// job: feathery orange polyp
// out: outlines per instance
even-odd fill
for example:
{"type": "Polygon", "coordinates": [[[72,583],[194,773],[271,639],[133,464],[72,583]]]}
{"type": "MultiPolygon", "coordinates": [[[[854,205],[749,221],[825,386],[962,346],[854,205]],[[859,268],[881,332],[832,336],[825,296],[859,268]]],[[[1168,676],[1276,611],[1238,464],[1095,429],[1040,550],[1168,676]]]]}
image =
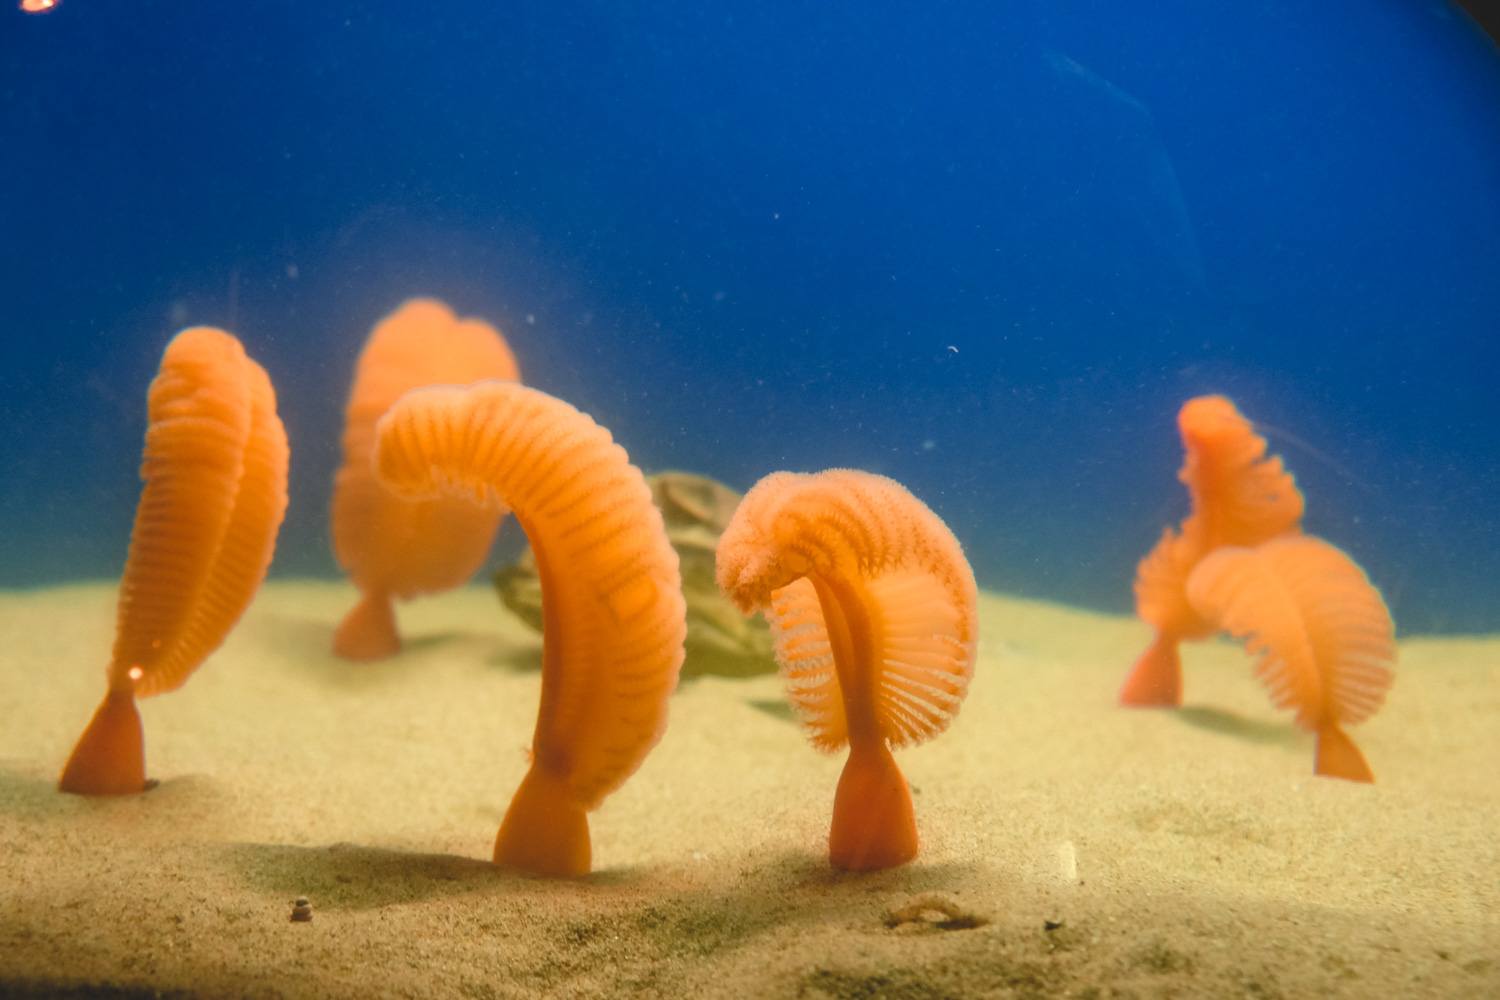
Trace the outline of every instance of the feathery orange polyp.
{"type": "Polygon", "coordinates": [[[917,856],[918,842],[910,791],[889,750],[927,740],[946,728],[960,707],[973,672],[977,637],[977,592],[973,573],[951,531],[928,507],[892,479],[859,471],[835,469],[812,475],[778,472],[763,478],[744,498],[719,542],[716,567],[719,587],[747,614],[762,610],[771,622],[777,657],[793,703],[815,747],[829,752],[847,744],[850,752],[836,791],[829,843],[831,864],[845,870],[873,870],[901,864],[917,856]]]}
{"type": "Polygon", "coordinates": [[[407,501],[453,495],[495,511],[512,510],[529,539],[541,581],[544,618],[542,688],[530,766],[501,824],[494,850],[495,862],[540,874],[577,876],[592,868],[587,814],[636,770],[665,730],[668,702],[682,666],[686,624],[678,561],[643,476],[605,429],[566,402],[513,382],[483,382],[467,388],[437,387],[414,390],[402,397],[378,423],[375,469],[383,485],[407,501]]]}
{"type": "Polygon", "coordinates": [[[429,384],[466,384],[487,379],[519,379],[517,364],[507,344],[493,327],[475,318],[458,319],[445,304],[431,299],[411,299],[375,327],[361,352],[348,402],[343,442],[344,462],[336,477],[332,509],[333,540],[336,559],[363,594],[339,626],[334,636],[334,652],[351,659],[373,659],[394,654],[401,648],[391,601],[457,587],[473,575],[487,555],[504,512],[447,497],[410,501],[395,497],[378,483],[372,466],[376,422],[405,391],[429,384]]]}
{"type": "Polygon", "coordinates": [[[285,509],[288,448],[270,380],[231,334],[202,326],[182,331],[168,346],[148,395],[148,426],[141,473],[144,482],[119,598],[116,642],[108,672],[108,692],[65,766],[59,784],[62,791],[84,794],[127,794],[145,788],[144,753],[140,719],[133,699],[175,690],[222,642],[257,590],[269,565],[285,509]]]}
{"type": "Polygon", "coordinates": [[[1181,671],[1178,645],[1181,640],[1205,638],[1215,630],[1189,605],[1185,583],[1198,562],[1217,547],[1227,545],[1252,545],[1280,535],[1298,533],[1304,499],[1279,457],[1266,455],[1266,443],[1226,397],[1201,395],[1184,404],[1177,419],[1186,457],[1178,478],[1189,489],[1191,512],[1177,530],[1167,528],[1159,542],[1141,561],[1134,586],[1138,616],[1157,630],[1153,642],[1137,661],[1119,693],[1121,704],[1133,706],[1174,706],[1181,703],[1181,671]]]}
{"type": "Polygon", "coordinates": [[[1297,725],[1316,734],[1315,774],[1373,783],[1373,776],[1362,754],[1341,727],[1364,721],[1380,707],[1391,684],[1396,653],[1392,620],[1382,599],[1359,566],[1337,547],[1311,536],[1289,536],[1268,541],[1256,547],[1224,547],[1206,557],[1188,578],[1187,595],[1197,615],[1245,641],[1248,650],[1259,658],[1255,671],[1268,688],[1275,706],[1295,710],[1297,725]]]}

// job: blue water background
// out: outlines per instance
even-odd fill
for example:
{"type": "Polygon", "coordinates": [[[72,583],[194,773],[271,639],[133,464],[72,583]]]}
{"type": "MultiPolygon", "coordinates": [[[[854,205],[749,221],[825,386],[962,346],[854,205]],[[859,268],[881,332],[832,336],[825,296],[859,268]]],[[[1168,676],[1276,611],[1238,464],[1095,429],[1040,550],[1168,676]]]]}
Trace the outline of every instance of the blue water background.
{"type": "Polygon", "coordinates": [[[1174,416],[1185,397],[1220,390],[1266,425],[1308,496],[1307,527],[1350,550],[1387,594],[1403,631],[1500,629],[1500,60],[1494,46],[1446,2],[1319,0],[923,4],[64,2],[47,16],[0,12],[0,587],[118,574],[129,535],[147,384],[169,335],[189,323],[227,325],[273,375],[293,445],[292,502],[273,573],[333,575],[325,515],[353,355],[374,321],[410,294],[435,294],[505,330],[530,383],[574,401],[612,429],[641,466],[705,471],[742,489],[770,470],[857,466],[896,476],[937,509],[964,542],[984,587],[1125,611],[1136,560],[1184,510],[1174,416]]]}

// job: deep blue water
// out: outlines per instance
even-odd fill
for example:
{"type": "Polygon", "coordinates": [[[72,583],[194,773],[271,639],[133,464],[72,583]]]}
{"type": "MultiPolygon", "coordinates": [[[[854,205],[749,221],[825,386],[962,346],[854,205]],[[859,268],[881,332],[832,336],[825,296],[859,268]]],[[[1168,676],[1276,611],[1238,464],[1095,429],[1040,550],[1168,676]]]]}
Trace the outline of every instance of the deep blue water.
{"type": "Polygon", "coordinates": [[[1127,610],[1135,561],[1184,509],[1174,415],[1188,395],[1221,390],[1266,425],[1308,496],[1307,528],[1349,549],[1387,594],[1402,630],[1500,630],[1500,53],[1445,2],[1322,0],[898,4],[644,4],[65,1],[49,15],[25,16],[9,0],[0,18],[0,586],[119,573],[135,501],[146,386],[170,334],[195,322],[231,327],[274,378],[293,445],[292,502],[273,573],[332,574],[325,515],[352,358],[372,323],[410,294],[433,294],[504,329],[530,383],[572,400],[611,428],[643,467],[706,471],[742,489],[773,468],[867,467],[903,480],[954,526],[986,587],[1127,610]]]}

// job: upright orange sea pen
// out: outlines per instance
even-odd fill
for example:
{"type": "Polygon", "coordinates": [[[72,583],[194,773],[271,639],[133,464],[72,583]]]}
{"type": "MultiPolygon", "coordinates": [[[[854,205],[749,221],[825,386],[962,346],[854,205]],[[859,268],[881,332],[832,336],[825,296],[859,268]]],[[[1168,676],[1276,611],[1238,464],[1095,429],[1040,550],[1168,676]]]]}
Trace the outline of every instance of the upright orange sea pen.
{"type": "Polygon", "coordinates": [[[917,855],[918,840],[909,788],[890,750],[929,739],[947,727],[959,708],[973,673],[977,637],[977,592],[973,574],[957,540],[936,515],[896,481],[856,470],[832,470],[812,475],[779,472],[765,477],[746,495],[721,538],[716,558],[719,586],[746,614],[761,609],[771,621],[777,656],[792,701],[815,747],[831,752],[847,744],[850,752],[836,791],[829,843],[831,864],[846,870],[874,870],[904,863],[917,855]]]}
{"type": "Polygon", "coordinates": [[[518,367],[507,343],[494,328],[479,319],[459,319],[445,304],[431,299],[411,299],[375,327],[360,354],[347,406],[343,442],[344,462],[337,475],[331,512],[335,557],[363,594],[335,631],[334,650],[351,659],[373,659],[393,654],[401,648],[391,601],[459,586],[476,572],[488,552],[503,512],[445,496],[411,502],[394,496],[377,482],[372,465],[376,422],[406,390],[432,384],[466,384],[486,379],[519,379],[518,367]]]}
{"type": "Polygon", "coordinates": [[[1392,682],[1396,652],[1392,620],[1383,601],[1362,570],[1336,546],[1309,536],[1286,536],[1252,547],[1224,547],[1207,556],[1190,575],[1186,591],[1194,610],[1206,620],[1244,640],[1249,651],[1258,657],[1256,670],[1278,708],[1293,708],[1297,725],[1316,734],[1315,773],[1360,782],[1375,780],[1364,758],[1342,727],[1363,721],[1379,708],[1392,682]]]}
{"type": "Polygon", "coordinates": [[[586,815],[635,771],[665,730],[668,702],[682,663],[686,625],[678,562],[643,476],[605,429],[566,402],[513,382],[483,382],[467,388],[438,387],[415,390],[404,396],[379,423],[375,465],[382,484],[406,500],[456,496],[494,511],[512,510],[530,542],[541,582],[544,621],[542,691],[529,768],[502,822],[494,848],[495,862],[541,874],[573,876],[591,870],[591,847],[586,815]]]}
{"type": "Polygon", "coordinates": [[[145,786],[143,737],[135,699],[177,689],[225,638],[260,584],[269,565],[286,505],[288,448],[270,380],[231,334],[202,326],[183,331],[168,345],[148,395],[148,425],[141,474],[144,481],[120,592],[116,639],[108,673],[108,692],[66,764],[59,785],[66,792],[101,795],[140,792],[145,786]]]}
{"type": "Polygon", "coordinates": [[[1175,706],[1181,703],[1181,671],[1178,647],[1180,640],[1206,638],[1215,628],[1197,613],[1186,598],[1186,580],[1200,560],[1222,545],[1253,545],[1279,535],[1298,532],[1304,504],[1302,496],[1279,457],[1268,456],[1266,443],[1226,397],[1201,395],[1184,404],[1177,418],[1186,458],[1177,478],[1188,488],[1192,511],[1176,530],[1167,527],[1158,543],[1141,561],[1134,586],[1138,616],[1157,630],[1153,642],[1135,663],[1120,692],[1120,703],[1133,706],[1175,706]]]}

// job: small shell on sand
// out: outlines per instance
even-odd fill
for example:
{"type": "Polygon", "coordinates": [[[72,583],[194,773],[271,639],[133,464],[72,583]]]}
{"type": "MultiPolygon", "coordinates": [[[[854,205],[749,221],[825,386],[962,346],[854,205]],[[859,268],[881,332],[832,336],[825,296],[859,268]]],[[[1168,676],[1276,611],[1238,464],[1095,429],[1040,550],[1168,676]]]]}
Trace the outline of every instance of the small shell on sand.
{"type": "Polygon", "coordinates": [[[1067,841],[1059,844],[1056,849],[1057,871],[1062,881],[1069,883],[1078,883],[1079,879],[1076,847],[1072,841],[1067,841]]]}
{"type": "Polygon", "coordinates": [[[983,926],[989,922],[988,918],[966,908],[952,897],[941,893],[925,893],[913,897],[903,905],[886,910],[884,921],[887,927],[893,929],[905,924],[925,924],[944,930],[968,929],[983,926]]]}
{"type": "Polygon", "coordinates": [[[313,915],[309,900],[305,897],[298,897],[294,902],[294,906],[289,919],[293,922],[309,922],[313,919],[313,915]]]}

